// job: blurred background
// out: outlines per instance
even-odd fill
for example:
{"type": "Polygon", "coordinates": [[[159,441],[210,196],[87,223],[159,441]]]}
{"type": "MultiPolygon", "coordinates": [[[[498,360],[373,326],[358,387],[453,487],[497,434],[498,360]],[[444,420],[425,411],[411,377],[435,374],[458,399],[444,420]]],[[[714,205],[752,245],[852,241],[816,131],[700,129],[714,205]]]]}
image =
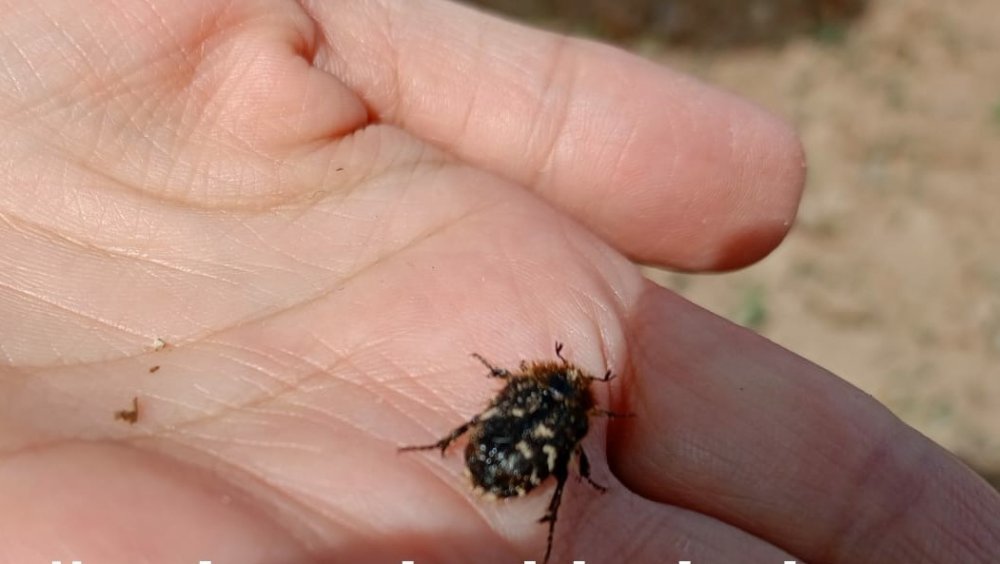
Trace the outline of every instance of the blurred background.
{"type": "Polygon", "coordinates": [[[648,271],[650,277],[705,307],[757,331],[838,374],[876,397],[904,420],[959,456],[1000,488],[1000,23],[997,0],[664,0],[466,0],[474,5],[559,31],[614,42],[641,55],[740,94],[788,119],[798,128],[808,152],[810,173],[797,224],[784,244],[763,262],[739,272],[711,276],[648,271]]]}

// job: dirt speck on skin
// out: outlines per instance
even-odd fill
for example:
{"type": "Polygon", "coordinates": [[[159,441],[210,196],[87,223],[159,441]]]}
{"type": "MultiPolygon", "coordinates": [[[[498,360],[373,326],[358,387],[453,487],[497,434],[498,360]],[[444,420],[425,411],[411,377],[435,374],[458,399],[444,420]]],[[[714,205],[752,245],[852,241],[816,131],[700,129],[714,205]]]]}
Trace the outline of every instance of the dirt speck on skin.
{"type": "Polygon", "coordinates": [[[118,420],[123,421],[133,426],[139,419],[139,411],[138,398],[133,396],[131,405],[131,409],[120,410],[115,412],[115,419],[118,420]]]}
{"type": "MultiPolygon", "coordinates": [[[[799,130],[809,155],[810,177],[796,226],[782,246],[763,262],[735,274],[694,276],[650,270],[649,276],[701,305],[744,324],[825,367],[873,395],[909,423],[968,462],[983,475],[1000,481],[1000,278],[1000,64],[1000,18],[996,17],[997,0],[968,0],[958,3],[927,0],[868,2],[865,9],[812,28],[798,24],[775,31],[781,40],[733,47],[729,37],[712,38],[713,28],[692,27],[701,36],[687,47],[638,32],[627,45],[643,55],[740,94],[789,119],[799,130]]],[[[698,8],[698,1],[677,0],[663,4],[698,8]]],[[[836,5],[837,1],[817,0],[805,4],[836,5]]],[[[723,35],[730,27],[716,26],[723,35]]]]}

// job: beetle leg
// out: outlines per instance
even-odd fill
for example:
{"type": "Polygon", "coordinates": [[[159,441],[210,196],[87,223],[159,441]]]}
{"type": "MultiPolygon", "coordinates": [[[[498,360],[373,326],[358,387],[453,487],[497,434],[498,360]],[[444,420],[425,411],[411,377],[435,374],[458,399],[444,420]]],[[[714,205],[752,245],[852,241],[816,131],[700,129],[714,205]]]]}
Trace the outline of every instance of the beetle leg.
{"type": "Polygon", "coordinates": [[[439,449],[444,457],[445,451],[450,444],[467,432],[470,427],[479,421],[480,416],[478,415],[471,420],[463,424],[455,429],[445,437],[434,443],[425,445],[403,446],[398,448],[398,452],[428,450],[439,449]]]}
{"type": "Polygon", "coordinates": [[[596,380],[604,382],[608,382],[614,379],[619,375],[612,373],[611,369],[607,369],[603,377],[597,378],[599,377],[591,377],[592,380],[596,380]]]}
{"type": "Polygon", "coordinates": [[[509,378],[511,374],[508,370],[500,368],[494,366],[482,356],[477,353],[472,353],[471,356],[478,360],[491,371],[490,372],[489,377],[493,377],[505,379],[509,378]]]}
{"type": "Polygon", "coordinates": [[[575,450],[576,456],[577,454],[580,475],[593,487],[601,493],[607,492],[607,488],[591,479],[590,474],[590,464],[584,449],[578,445],[575,450]]]}
{"type": "Polygon", "coordinates": [[[555,344],[555,353],[558,358],[562,361],[564,365],[568,365],[569,363],[565,357],[563,357],[562,352],[564,346],[562,342],[556,341],[555,344]]]}
{"type": "Polygon", "coordinates": [[[543,562],[543,564],[547,564],[551,553],[555,525],[557,520],[558,512],[561,502],[562,495],[568,474],[565,462],[562,464],[557,465],[554,473],[557,479],[557,485],[549,504],[547,512],[539,521],[541,523],[549,522],[547,541],[547,546],[543,562]]]}

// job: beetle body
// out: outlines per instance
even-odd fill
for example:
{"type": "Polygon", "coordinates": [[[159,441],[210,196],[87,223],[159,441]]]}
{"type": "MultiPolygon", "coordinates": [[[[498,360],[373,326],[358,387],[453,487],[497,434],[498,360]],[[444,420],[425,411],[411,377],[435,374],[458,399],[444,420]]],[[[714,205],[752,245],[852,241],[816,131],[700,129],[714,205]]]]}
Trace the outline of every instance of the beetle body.
{"type": "Polygon", "coordinates": [[[465,451],[466,470],[476,490],[497,498],[524,496],[553,475],[556,479],[556,485],[546,513],[539,521],[549,523],[545,564],[551,553],[554,530],[571,459],[577,456],[580,475],[601,492],[607,489],[591,480],[589,462],[580,444],[589,429],[589,417],[596,414],[614,416],[612,412],[598,409],[590,387],[593,380],[609,381],[613,377],[609,369],[602,378],[596,378],[568,362],[561,354],[562,345],[557,342],[555,350],[560,362],[522,363],[517,373],[494,366],[478,354],[472,355],[488,368],[490,377],[504,379],[506,384],[491,401],[487,408],[434,444],[400,447],[400,451],[439,449],[443,455],[450,444],[468,432],[469,438],[465,451]]]}
{"type": "Polygon", "coordinates": [[[477,424],[472,426],[465,452],[465,459],[471,480],[476,488],[500,498],[525,495],[552,475],[565,475],[572,455],[589,430],[589,415],[595,403],[590,388],[590,379],[574,367],[553,363],[542,363],[528,366],[526,371],[509,378],[506,385],[479,416],[477,424]]]}

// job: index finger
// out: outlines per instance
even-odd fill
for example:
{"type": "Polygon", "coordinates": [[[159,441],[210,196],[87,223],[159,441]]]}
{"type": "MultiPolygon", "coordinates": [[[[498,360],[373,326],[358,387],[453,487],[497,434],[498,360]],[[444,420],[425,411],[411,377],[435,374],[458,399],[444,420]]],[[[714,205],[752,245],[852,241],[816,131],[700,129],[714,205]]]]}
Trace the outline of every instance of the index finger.
{"type": "Polygon", "coordinates": [[[378,120],[394,123],[476,165],[531,188],[602,236],[634,260],[687,269],[724,269],[745,265],[765,255],[783,238],[795,214],[804,177],[804,159],[796,136],[784,123],[748,103],[625,52],[601,45],[526,28],[455,5],[431,0],[399,2],[308,2],[308,7],[324,32],[326,43],[316,61],[357,91],[378,120]]]}
{"type": "Polygon", "coordinates": [[[627,391],[635,417],[622,422],[609,460],[624,483],[647,498],[699,511],[736,526],[811,562],[1000,562],[1000,495],[951,455],[897,419],[874,399],[807,361],[664,290],[651,286],[636,306],[630,346],[632,372],[627,391]]]}

